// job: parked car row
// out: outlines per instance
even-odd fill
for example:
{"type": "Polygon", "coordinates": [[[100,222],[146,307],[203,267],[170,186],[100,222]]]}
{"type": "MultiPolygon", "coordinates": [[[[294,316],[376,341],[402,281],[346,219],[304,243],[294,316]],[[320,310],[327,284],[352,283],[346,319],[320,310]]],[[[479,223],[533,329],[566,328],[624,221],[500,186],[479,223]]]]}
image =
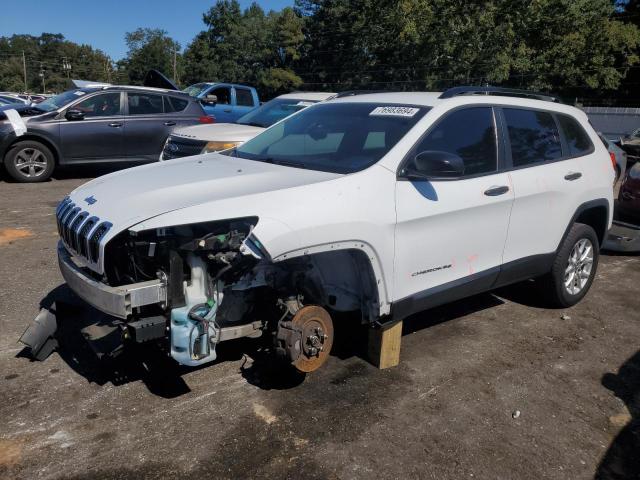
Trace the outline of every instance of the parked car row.
{"type": "Polygon", "coordinates": [[[640,127],[627,135],[620,138],[617,142],[618,146],[624,150],[627,153],[629,162],[632,164],[640,161],[640,127]]]}
{"type": "Polygon", "coordinates": [[[76,89],[65,92],[34,105],[10,105],[0,108],[0,114],[9,120],[0,124],[0,156],[9,175],[19,182],[38,182],[49,178],[56,166],[101,162],[148,162],[156,160],[168,135],[176,128],[201,123],[211,123],[215,120],[206,114],[200,102],[187,94],[179,91],[153,88],[110,86],[106,87],[76,89]],[[15,110],[19,116],[7,117],[7,112],[15,110]]]}
{"type": "Polygon", "coordinates": [[[300,110],[316,103],[334,97],[335,93],[309,92],[299,92],[279,96],[244,115],[233,122],[189,127],[177,129],[168,137],[163,149],[160,159],[165,160],[181,157],[224,150],[240,145],[279,121],[300,110]]]}
{"type": "Polygon", "coordinates": [[[198,83],[180,92],[172,82],[158,72],[150,71],[145,80],[145,87],[118,86],[74,80],[74,84],[83,86],[45,100],[37,104],[15,96],[0,95],[0,156],[9,175],[19,182],[39,182],[49,178],[57,166],[102,162],[143,163],[221,150],[241,144],[283,118],[319,101],[325,100],[335,95],[331,93],[304,93],[284,95],[261,106],[255,88],[243,85],[223,83],[198,83]]]}
{"type": "MultiPolygon", "coordinates": [[[[206,82],[195,84],[181,91],[159,72],[151,71],[145,80],[146,87],[131,87],[81,82],[84,86],[47,99],[37,104],[13,94],[0,94],[0,156],[9,175],[20,182],[36,182],[46,180],[57,166],[104,162],[148,163],[225,150],[240,146],[277,122],[313,104],[334,98],[337,94],[326,92],[300,92],[283,95],[261,105],[256,90],[252,87],[238,84],[206,82]],[[15,110],[11,120],[3,111],[15,110]]],[[[626,175],[628,163],[633,164],[635,148],[640,149],[640,129],[616,143],[600,134],[601,142],[606,146],[615,170],[614,184],[620,179],[633,184],[633,174],[626,175]]]]}

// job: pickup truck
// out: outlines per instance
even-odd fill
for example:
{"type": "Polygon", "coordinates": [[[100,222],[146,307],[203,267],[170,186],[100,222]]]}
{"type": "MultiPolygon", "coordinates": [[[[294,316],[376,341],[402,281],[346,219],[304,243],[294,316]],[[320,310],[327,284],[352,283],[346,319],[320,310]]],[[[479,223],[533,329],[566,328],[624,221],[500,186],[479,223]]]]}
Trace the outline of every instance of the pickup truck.
{"type": "Polygon", "coordinates": [[[201,102],[207,115],[214,116],[217,122],[222,123],[231,123],[260,105],[258,94],[255,88],[244,85],[225,83],[216,83],[205,82],[192,85],[183,90],[193,97],[198,98],[201,102]]]}

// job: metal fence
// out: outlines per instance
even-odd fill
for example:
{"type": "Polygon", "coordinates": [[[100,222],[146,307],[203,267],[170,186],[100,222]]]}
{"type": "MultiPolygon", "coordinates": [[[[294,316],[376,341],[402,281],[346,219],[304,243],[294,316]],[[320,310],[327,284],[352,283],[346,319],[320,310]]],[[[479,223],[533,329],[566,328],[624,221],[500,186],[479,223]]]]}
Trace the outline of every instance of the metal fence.
{"type": "Polygon", "coordinates": [[[587,114],[596,131],[603,133],[607,138],[614,139],[628,134],[640,127],[640,108],[610,107],[581,107],[587,114]]]}

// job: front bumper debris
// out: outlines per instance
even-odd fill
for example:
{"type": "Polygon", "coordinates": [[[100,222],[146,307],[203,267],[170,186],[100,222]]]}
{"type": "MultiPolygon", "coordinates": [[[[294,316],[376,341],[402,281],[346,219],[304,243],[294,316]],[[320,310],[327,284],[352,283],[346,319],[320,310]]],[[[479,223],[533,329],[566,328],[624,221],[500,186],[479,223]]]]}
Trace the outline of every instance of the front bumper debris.
{"type": "Polygon", "coordinates": [[[165,281],[158,279],[115,287],[109,286],[95,280],[86,274],[75,262],[61,242],[58,243],[58,258],[61,273],[67,284],[80,298],[100,311],[125,320],[132,313],[133,309],[147,305],[167,303],[167,286],[165,281]]]}
{"type": "Polygon", "coordinates": [[[18,341],[29,347],[33,359],[41,361],[45,360],[58,346],[58,342],[56,336],[57,325],[56,312],[56,305],[55,303],[49,308],[43,308],[31,324],[27,328],[18,341]]]}

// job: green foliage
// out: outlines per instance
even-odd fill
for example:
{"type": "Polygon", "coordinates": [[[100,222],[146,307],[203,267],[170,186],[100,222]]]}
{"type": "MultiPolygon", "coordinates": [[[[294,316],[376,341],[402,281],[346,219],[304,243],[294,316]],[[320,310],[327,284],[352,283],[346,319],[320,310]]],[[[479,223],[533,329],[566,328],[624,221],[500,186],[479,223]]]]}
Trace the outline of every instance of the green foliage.
{"type": "Polygon", "coordinates": [[[158,69],[169,77],[174,77],[174,60],[176,82],[185,85],[205,81],[225,81],[256,85],[264,99],[297,88],[320,90],[374,89],[437,90],[460,84],[490,84],[554,91],[568,95],[631,95],[640,83],[640,0],[296,0],[294,8],[265,12],[256,2],[243,10],[237,0],[218,0],[203,15],[204,30],[198,33],[181,55],[179,45],[161,29],[140,29],[126,34],[128,56],[117,64],[117,71],[111,72],[111,60],[100,51],[66,41],[62,35],[45,33],[38,37],[19,35],[0,37],[0,89],[23,90],[22,50],[27,58],[29,90],[41,90],[40,63],[45,74],[47,89],[61,90],[69,86],[62,68],[62,58],[66,57],[72,65],[71,77],[125,83],[140,83],[150,68],[158,69]]]}
{"type": "Polygon", "coordinates": [[[453,0],[404,0],[393,2],[382,0],[297,0],[296,9],[305,19],[305,55],[298,65],[306,84],[333,89],[362,88],[439,89],[458,84],[492,83],[534,89],[548,89],[567,92],[579,89],[592,91],[616,89],[630,67],[637,63],[640,32],[636,26],[617,20],[615,7],[610,0],[495,0],[472,2],[453,0]]]}
{"type": "Polygon", "coordinates": [[[22,35],[14,35],[10,37],[0,37],[0,90],[17,91],[25,91],[23,64],[23,51],[25,60],[27,73],[27,91],[43,92],[43,79],[45,91],[57,92],[70,88],[71,84],[68,78],[78,78],[99,81],[110,81],[112,74],[111,59],[102,52],[87,45],[81,45],[65,40],[63,35],[59,34],[44,33],[40,36],[22,35]],[[71,67],[70,71],[64,70],[63,63],[68,63],[71,67]]]}
{"type": "Polygon", "coordinates": [[[150,69],[155,69],[174,79],[178,84],[182,63],[178,58],[177,53],[180,49],[180,45],[167,35],[166,31],[159,29],[140,28],[132,32],[126,33],[125,38],[128,49],[127,57],[118,63],[119,71],[126,72],[128,83],[134,84],[142,84],[145,76],[150,69]],[[175,59],[176,70],[174,75],[174,61],[175,59]]]}
{"type": "Polygon", "coordinates": [[[294,73],[293,65],[300,57],[300,49],[305,39],[302,32],[303,20],[290,8],[286,8],[279,12],[265,12],[255,2],[242,12],[238,0],[220,0],[202,16],[207,29],[199,33],[184,53],[185,75],[185,84],[194,83],[201,81],[221,81],[245,83],[257,86],[266,97],[285,92],[297,87],[302,83],[302,79],[294,73]]]}

